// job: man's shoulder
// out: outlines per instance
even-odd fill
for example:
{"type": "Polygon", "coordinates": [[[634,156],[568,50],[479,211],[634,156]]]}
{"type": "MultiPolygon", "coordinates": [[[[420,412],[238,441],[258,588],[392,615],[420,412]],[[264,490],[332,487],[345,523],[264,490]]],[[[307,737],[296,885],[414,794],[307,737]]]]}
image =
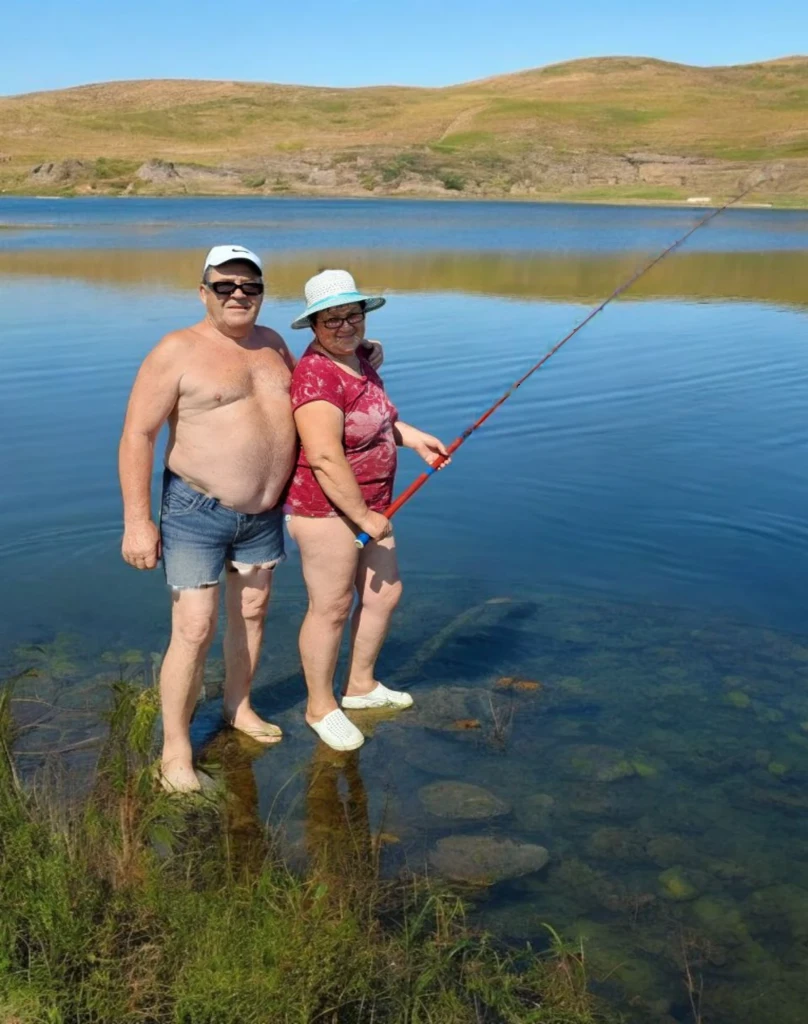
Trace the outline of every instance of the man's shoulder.
{"type": "Polygon", "coordinates": [[[261,342],[262,346],[270,349],[276,352],[284,361],[290,371],[293,371],[295,366],[295,360],[284,339],[278,332],[271,328],[260,325],[256,325],[255,330],[261,342]]]}
{"type": "Polygon", "coordinates": [[[282,345],[285,349],[286,343],[281,335],[274,329],[264,325],[256,325],[255,330],[260,339],[268,344],[277,345],[282,345]]]}
{"type": "Polygon", "coordinates": [[[184,353],[198,342],[199,338],[198,324],[177,329],[169,332],[162,337],[152,351],[167,357],[184,353]]]}

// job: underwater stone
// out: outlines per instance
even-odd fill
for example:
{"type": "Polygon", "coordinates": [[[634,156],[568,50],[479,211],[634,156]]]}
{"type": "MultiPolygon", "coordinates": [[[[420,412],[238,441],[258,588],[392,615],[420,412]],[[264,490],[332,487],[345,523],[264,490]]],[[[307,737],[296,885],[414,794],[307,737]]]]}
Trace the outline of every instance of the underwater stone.
{"type": "Polygon", "coordinates": [[[751,703],[751,699],[748,694],[738,690],[734,690],[727,693],[724,698],[726,702],[732,706],[740,709],[744,709],[749,707],[751,703]]]}
{"type": "Polygon", "coordinates": [[[656,776],[659,771],[657,766],[643,759],[635,758],[631,762],[636,774],[642,778],[648,778],[656,776]]]}
{"type": "MultiPolygon", "coordinates": [[[[509,699],[480,688],[449,686],[443,686],[419,694],[414,708],[402,720],[402,725],[421,728],[436,732],[462,733],[456,724],[461,721],[478,721],[484,726],[493,724],[492,720],[495,714],[507,715],[509,699]]],[[[476,742],[473,732],[465,738],[476,742]]]]}
{"type": "MultiPolygon", "coordinates": [[[[422,734],[404,745],[403,756],[407,764],[434,775],[456,777],[468,775],[469,763],[469,747],[464,743],[450,739],[442,740],[435,735],[422,734]]],[[[464,734],[457,733],[458,738],[464,734]]],[[[469,735],[476,735],[473,731],[469,735]]]]}
{"type": "MultiPolygon", "coordinates": [[[[624,928],[610,926],[586,919],[579,919],[568,930],[574,941],[583,943],[586,963],[594,968],[595,973],[617,983],[636,1008],[638,1000],[655,1004],[664,1009],[670,1006],[670,1000],[665,998],[665,993],[671,986],[663,971],[634,945],[624,928]]],[[[641,1018],[656,1023],[660,1020],[655,1016],[641,1018]]]]}
{"type": "Polygon", "coordinates": [[[789,768],[785,763],[774,761],[770,761],[767,766],[767,769],[770,774],[778,778],[784,778],[789,772],[789,768]]]}
{"type": "Polygon", "coordinates": [[[552,811],[553,806],[555,802],[552,796],[542,793],[529,795],[526,799],[517,803],[514,809],[517,818],[521,826],[528,831],[541,830],[545,828],[552,811]]]}
{"type": "Polygon", "coordinates": [[[786,717],[784,713],[777,709],[756,705],[755,709],[757,718],[763,723],[772,724],[778,724],[784,722],[786,717]]]}
{"type": "Polygon", "coordinates": [[[758,926],[776,933],[782,933],[787,928],[796,940],[805,941],[808,937],[808,891],[794,885],[784,884],[766,887],[753,893],[748,904],[752,916],[757,920],[758,926]]]}
{"type": "Polygon", "coordinates": [[[742,916],[738,908],[733,901],[725,898],[717,898],[702,896],[693,903],[693,912],[706,932],[712,937],[723,943],[736,944],[745,941],[748,937],[748,932],[742,916]]]}
{"type": "Polygon", "coordinates": [[[684,839],[677,835],[665,834],[650,840],[646,847],[647,856],[655,863],[662,867],[668,867],[679,864],[691,862],[696,856],[684,839]]]}
{"type": "Polygon", "coordinates": [[[568,764],[575,775],[581,778],[589,778],[598,782],[610,783],[637,775],[635,766],[620,750],[603,746],[593,745],[573,746],[569,753],[568,764]]]}
{"type": "Polygon", "coordinates": [[[509,813],[510,807],[507,803],[480,786],[458,781],[440,781],[426,785],[419,790],[418,796],[425,809],[432,815],[443,818],[477,820],[488,819],[509,813]]]}
{"type": "Polygon", "coordinates": [[[621,860],[634,861],[645,859],[645,841],[641,833],[636,830],[616,827],[603,827],[594,832],[590,839],[589,846],[591,853],[598,857],[621,860]]]}
{"type": "Polygon", "coordinates": [[[692,875],[680,866],[677,865],[660,874],[659,879],[662,895],[671,900],[678,902],[683,902],[695,899],[699,896],[700,890],[694,882],[692,875]]]}
{"type": "Polygon", "coordinates": [[[439,874],[450,880],[470,882],[487,885],[539,871],[547,864],[549,857],[547,849],[541,846],[486,836],[459,835],[442,838],[428,856],[430,863],[439,874]]]}

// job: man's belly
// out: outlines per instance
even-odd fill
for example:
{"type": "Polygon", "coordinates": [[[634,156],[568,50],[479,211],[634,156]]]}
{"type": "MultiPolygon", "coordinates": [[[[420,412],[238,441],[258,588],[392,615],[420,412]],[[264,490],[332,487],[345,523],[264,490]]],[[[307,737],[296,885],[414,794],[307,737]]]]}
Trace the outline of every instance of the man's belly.
{"type": "Polygon", "coordinates": [[[166,455],[166,466],[191,486],[239,512],[254,514],[276,506],[294,468],[297,440],[291,414],[286,421],[245,425],[219,422],[209,425],[179,423],[166,455]]]}

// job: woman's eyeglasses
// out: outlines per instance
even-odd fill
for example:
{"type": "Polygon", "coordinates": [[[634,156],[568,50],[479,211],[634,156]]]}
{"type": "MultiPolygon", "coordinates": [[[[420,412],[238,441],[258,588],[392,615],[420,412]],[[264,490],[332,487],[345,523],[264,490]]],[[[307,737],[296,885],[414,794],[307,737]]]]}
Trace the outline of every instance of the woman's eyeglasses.
{"type": "Polygon", "coordinates": [[[213,282],[206,282],[206,286],[216,295],[222,297],[234,295],[240,288],[244,296],[253,297],[263,294],[264,290],[264,286],[263,282],[257,281],[251,281],[240,283],[232,281],[215,281],[213,282]]]}
{"type": "Polygon", "coordinates": [[[345,324],[356,326],[364,322],[366,315],[364,311],[359,311],[344,317],[330,317],[321,321],[319,324],[329,330],[338,330],[345,324]]]}

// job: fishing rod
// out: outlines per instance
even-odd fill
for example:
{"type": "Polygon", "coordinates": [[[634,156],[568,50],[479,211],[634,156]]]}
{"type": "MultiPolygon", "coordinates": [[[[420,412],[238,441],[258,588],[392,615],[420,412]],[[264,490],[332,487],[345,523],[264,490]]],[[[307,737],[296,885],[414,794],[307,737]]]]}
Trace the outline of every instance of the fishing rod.
{"type": "MultiPolygon", "coordinates": [[[[446,456],[441,455],[396,498],[383,514],[389,519],[417,493],[420,489],[462,444],[526,381],[572,338],[610,304],[665,258],[682,245],[697,231],[761,185],[766,180],[763,176],[727,202],[701,219],[683,235],[639,269],[594,309],[520,378],[487,410],[448,446],[446,456]]],[[[355,540],[356,546],[361,549],[371,540],[370,535],[360,531],[355,540]]]]}

